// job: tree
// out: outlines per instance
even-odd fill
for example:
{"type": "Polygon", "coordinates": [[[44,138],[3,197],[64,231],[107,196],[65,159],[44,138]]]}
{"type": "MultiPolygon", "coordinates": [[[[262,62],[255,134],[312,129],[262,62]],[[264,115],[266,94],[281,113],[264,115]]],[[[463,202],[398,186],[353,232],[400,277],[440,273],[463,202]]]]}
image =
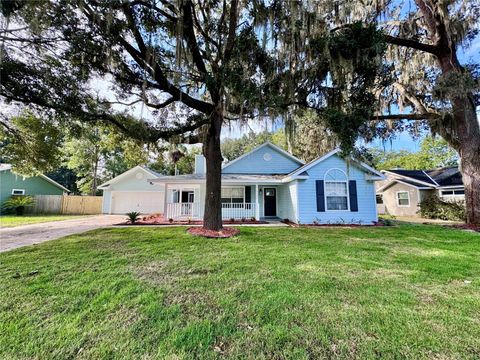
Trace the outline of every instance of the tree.
{"type": "Polygon", "coordinates": [[[445,140],[432,137],[427,137],[422,140],[419,152],[411,152],[407,150],[393,151],[385,152],[378,149],[372,149],[374,160],[374,166],[379,169],[387,169],[400,168],[412,170],[428,170],[443,167],[458,166],[458,156],[456,152],[450,148],[445,140]]]}
{"type": "Polygon", "coordinates": [[[11,118],[9,131],[5,131],[5,128],[0,128],[0,156],[3,162],[11,163],[15,172],[25,175],[36,175],[40,173],[53,171],[61,165],[62,157],[60,147],[63,140],[63,134],[55,121],[46,117],[39,117],[30,112],[26,111],[19,115],[11,118]]]}
{"type": "Polygon", "coordinates": [[[419,72],[412,67],[407,70],[405,65],[401,66],[402,75],[395,84],[398,95],[412,107],[416,114],[423,115],[427,120],[431,129],[439,134],[459,153],[463,183],[465,187],[465,195],[468,223],[480,224],[480,123],[476,113],[476,108],[479,104],[479,89],[478,76],[470,66],[461,66],[457,53],[459,46],[475,37],[478,30],[477,26],[480,13],[480,4],[475,1],[449,1],[415,0],[416,9],[399,22],[399,26],[391,29],[391,35],[386,35],[386,41],[396,47],[400,55],[406,55],[414,65],[423,62],[428,66],[421,66],[425,73],[419,76],[419,72]],[[420,89],[415,81],[419,79],[420,89]],[[434,76],[433,83],[428,77],[434,76]],[[431,94],[430,98],[425,94],[431,94]]]}
{"type": "Polygon", "coordinates": [[[160,173],[167,175],[175,175],[175,169],[177,169],[178,174],[191,174],[194,172],[195,156],[201,153],[201,151],[198,147],[194,147],[188,148],[183,145],[178,145],[170,149],[159,153],[154,161],[149,163],[149,168],[160,173]],[[175,165],[173,159],[172,154],[177,151],[181,154],[178,160],[175,165]]]}
{"type": "Polygon", "coordinates": [[[146,141],[169,140],[179,136],[183,142],[202,142],[207,165],[206,198],[204,216],[204,227],[217,231],[222,227],[220,198],[221,168],[220,133],[225,121],[260,114],[266,107],[274,106],[277,99],[270,94],[281,94],[275,65],[261,44],[262,38],[257,27],[258,21],[264,21],[267,7],[263,2],[245,3],[236,0],[203,2],[185,1],[103,1],[93,0],[61,1],[51,2],[32,1],[12,4],[2,2],[3,17],[13,19],[4,23],[16,25],[1,31],[2,53],[0,95],[7,100],[48,108],[58,113],[74,114],[84,122],[106,121],[116,125],[131,136],[146,141]],[[143,121],[116,111],[112,105],[122,104],[129,106],[139,103],[150,108],[156,121],[143,121]],[[91,81],[99,78],[112,80],[114,100],[100,99],[89,88],[91,81]],[[180,111],[183,119],[175,118],[180,111]],[[166,108],[178,111],[162,112],[166,108]],[[22,44],[23,48],[18,50],[17,44],[22,44]]]}
{"type": "Polygon", "coordinates": [[[480,4],[474,0],[451,1],[415,0],[404,2],[371,1],[368,5],[361,2],[339,4],[331,1],[322,2],[317,10],[326,16],[332,16],[330,26],[331,32],[342,31],[346,28],[353,29],[356,25],[355,21],[366,23],[374,23],[384,34],[384,40],[389,46],[385,58],[393,67],[391,85],[378,92],[378,96],[381,102],[374,120],[377,134],[388,135],[406,127],[414,131],[426,124],[431,130],[444,138],[452,148],[458,152],[465,191],[468,223],[480,224],[480,131],[480,123],[475,109],[479,104],[479,63],[461,65],[457,53],[460,46],[466,46],[478,35],[478,20],[480,16],[480,4]],[[402,120],[413,123],[406,125],[402,120]],[[400,112],[392,111],[392,107],[400,112]]]}
{"type": "Polygon", "coordinates": [[[84,127],[79,128],[74,134],[69,134],[63,148],[66,167],[74,171],[78,177],[77,186],[80,192],[95,195],[101,179],[105,180],[110,179],[137,165],[146,164],[148,160],[148,154],[143,145],[122,136],[108,127],[84,127]]]}

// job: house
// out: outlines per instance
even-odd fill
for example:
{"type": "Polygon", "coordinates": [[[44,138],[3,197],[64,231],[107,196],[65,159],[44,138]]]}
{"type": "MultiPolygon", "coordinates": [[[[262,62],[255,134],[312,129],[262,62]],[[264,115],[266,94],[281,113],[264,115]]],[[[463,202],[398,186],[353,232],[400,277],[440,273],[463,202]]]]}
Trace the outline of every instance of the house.
{"type": "MultiPolygon", "coordinates": [[[[223,218],[285,219],[298,223],[350,223],[373,224],[377,219],[375,199],[375,181],[386,179],[384,175],[365,164],[352,158],[346,159],[340,157],[338,148],[307,164],[279,147],[268,142],[222,166],[222,182],[221,197],[223,218]]],[[[145,213],[152,212],[162,212],[167,219],[202,219],[204,210],[206,173],[205,160],[202,155],[197,155],[195,161],[195,170],[193,174],[172,176],[161,176],[153,174],[145,168],[137,167],[130,170],[100,187],[104,190],[104,212],[109,213],[124,212],[138,210],[145,213]]]]}
{"type": "Polygon", "coordinates": [[[385,180],[377,183],[377,200],[379,212],[397,216],[418,216],[419,205],[429,194],[436,194],[445,201],[465,201],[464,188],[461,175],[458,167],[448,167],[432,170],[405,170],[401,169],[385,170],[381,171],[386,176],[385,180]]]}
{"type": "Polygon", "coordinates": [[[60,184],[45,175],[41,174],[36,176],[27,177],[13,173],[11,164],[0,164],[0,204],[2,203],[13,195],[59,195],[66,194],[70,191],[60,184]]]}
{"type": "Polygon", "coordinates": [[[136,166],[111,180],[99,186],[98,189],[103,190],[103,195],[102,212],[105,214],[124,214],[128,212],[135,211],[145,214],[154,213],[164,213],[165,196],[164,187],[160,185],[154,186],[149,180],[159,178],[161,175],[152,170],[142,166],[136,166]]]}

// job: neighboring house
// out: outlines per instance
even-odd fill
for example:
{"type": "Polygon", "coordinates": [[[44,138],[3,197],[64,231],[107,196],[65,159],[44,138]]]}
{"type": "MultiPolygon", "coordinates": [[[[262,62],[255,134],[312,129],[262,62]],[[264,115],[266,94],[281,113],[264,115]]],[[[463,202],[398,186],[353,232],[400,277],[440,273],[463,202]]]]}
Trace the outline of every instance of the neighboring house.
{"type": "MultiPolygon", "coordinates": [[[[375,197],[375,181],[386,179],[381,173],[363,163],[352,158],[346,160],[339,156],[339,149],[335,150],[307,164],[287,152],[268,142],[244,155],[222,166],[222,187],[221,192],[222,216],[225,220],[230,218],[285,219],[298,223],[352,223],[371,224],[377,221],[375,197]]],[[[104,190],[104,212],[108,213],[125,212],[137,209],[142,212],[163,212],[166,219],[202,219],[204,209],[206,181],[205,170],[205,160],[202,155],[197,155],[195,161],[195,173],[188,175],[166,176],[150,175],[148,179],[143,178],[148,174],[149,170],[137,167],[101,186],[104,190]]]]}
{"type": "Polygon", "coordinates": [[[97,187],[103,191],[103,203],[102,208],[104,214],[124,214],[128,212],[135,211],[146,214],[155,213],[164,213],[164,187],[160,186],[155,186],[148,180],[159,178],[161,175],[147,168],[141,166],[136,166],[111,180],[97,187]]]}
{"type": "Polygon", "coordinates": [[[66,194],[70,191],[60,184],[43,174],[35,176],[27,177],[16,174],[11,171],[12,167],[10,164],[0,164],[0,204],[2,203],[13,195],[59,195],[66,194]]]}
{"type": "Polygon", "coordinates": [[[430,194],[436,194],[442,199],[446,201],[464,201],[464,189],[461,174],[457,167],[449,167],[433,170],[405,170],[401,169],[385,170],[381,172],[386,175],[386,180],[377,183],[377,200],[379,212],[397,216],[418,216],[419,204],[430,194]]]}

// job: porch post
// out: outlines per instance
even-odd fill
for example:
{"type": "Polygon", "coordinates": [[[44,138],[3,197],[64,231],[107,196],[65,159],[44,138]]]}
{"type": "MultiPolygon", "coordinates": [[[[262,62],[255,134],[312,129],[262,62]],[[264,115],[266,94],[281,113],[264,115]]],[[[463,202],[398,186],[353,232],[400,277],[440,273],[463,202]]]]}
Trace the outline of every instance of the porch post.
{"type": "Polygon", "coordinates": [[[165,183],[164,196],[164,217],[167,221],[168,219],[168,212],[167,214],[168,206],[168,183],[165,183]]]}
{"type": "Polygon", "coordinates": [[[256,184],[255,187],[255,194],[256,192],[255,201],[256,201],[255,212],[256,213],[255,217],[257,221],[260,220],[259,200],[259,191],[258,184],[256,184]]]}

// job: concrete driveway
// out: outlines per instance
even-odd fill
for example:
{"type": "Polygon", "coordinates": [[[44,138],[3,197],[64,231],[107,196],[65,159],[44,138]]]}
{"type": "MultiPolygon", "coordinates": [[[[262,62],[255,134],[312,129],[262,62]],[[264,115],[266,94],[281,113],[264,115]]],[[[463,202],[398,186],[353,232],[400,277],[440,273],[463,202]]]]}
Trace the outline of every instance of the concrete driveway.
{"type": "Polygon", "coordinates": [[[108,227],[121,222],[125,221],[125,215],[99,215],[95,216],[52,222],[41,223],[8,228],[0,229],[0,253],[21,247],[36,244],[74,234],[76,234],[99,228],[108,227]]]}

